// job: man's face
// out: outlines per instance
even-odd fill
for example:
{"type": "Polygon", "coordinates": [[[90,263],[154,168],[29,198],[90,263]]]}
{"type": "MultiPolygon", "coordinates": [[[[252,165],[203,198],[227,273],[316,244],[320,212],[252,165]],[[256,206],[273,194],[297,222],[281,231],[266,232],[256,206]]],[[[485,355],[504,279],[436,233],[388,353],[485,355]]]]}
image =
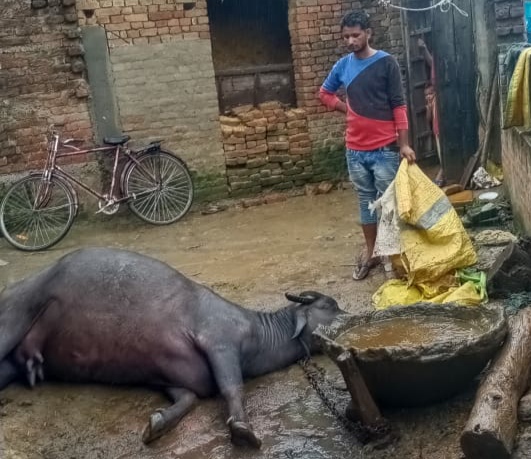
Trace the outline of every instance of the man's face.
{"type": "Polygon", "coordinates": [[[349,52],[359,53],[365,50],[368,45],[369,39],[371,35],[371,29],[363,30],[360,26],[356,26],[352,27],[345,26],[342,31],[342,35],[346,46],[349,52]]]}

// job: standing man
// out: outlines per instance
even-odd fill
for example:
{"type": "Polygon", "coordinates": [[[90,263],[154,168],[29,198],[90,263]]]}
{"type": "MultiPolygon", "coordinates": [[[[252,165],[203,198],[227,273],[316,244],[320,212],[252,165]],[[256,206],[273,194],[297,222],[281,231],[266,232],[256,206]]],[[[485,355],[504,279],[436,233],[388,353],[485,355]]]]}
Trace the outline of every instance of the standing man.
{"type": "Polygon", "coordinates": [[[346,158],[351,180],[358,193],[362,228],[366,244],[366,250],[360,257],[353,274],[355,280],[363,280],[380,261],[372,257],[377,233],[377,218],[369,209],[369,204],[377,199],[394,179],[399,165],[400,157],[405,158],[410,162],[416,161],[415,153],[409,145],[407,111],[403,93],[399,66],[395,58],[383,51],[373,49],[369,44],[372,32],[369,25],[369,17],[364,11],[353,11],[344,16],[341,22],[341,30],[344,41],[350,53],[335,64],[320,90],[320,100],[331,109],[346,113],[346,158]],[[336,93],[342,86],[346,91],[346,103],[337,97],[336,93]]]}

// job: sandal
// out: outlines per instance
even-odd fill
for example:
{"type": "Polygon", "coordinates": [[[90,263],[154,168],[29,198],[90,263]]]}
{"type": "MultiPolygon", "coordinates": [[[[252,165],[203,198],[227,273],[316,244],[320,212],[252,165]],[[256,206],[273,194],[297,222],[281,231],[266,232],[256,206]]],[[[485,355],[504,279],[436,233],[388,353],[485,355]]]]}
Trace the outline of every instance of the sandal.
{"type": "Polygon", "coordinates": [[[362,280],[366,278],[371,270],[380,264],[378,259],[372,259],[366,262],[360,262],[354,271],[352,276],[354,280],[362,280]]]}

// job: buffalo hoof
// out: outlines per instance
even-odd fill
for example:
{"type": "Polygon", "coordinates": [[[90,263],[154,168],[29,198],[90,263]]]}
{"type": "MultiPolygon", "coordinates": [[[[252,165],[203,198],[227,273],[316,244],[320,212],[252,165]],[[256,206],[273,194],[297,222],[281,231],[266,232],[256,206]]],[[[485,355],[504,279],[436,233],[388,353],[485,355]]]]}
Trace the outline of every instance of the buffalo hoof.
{"type": "Polygon", "coordinates": [[[166,423],[162,414],[158,411],[151,415],[148,425],[145,427],[142,438],[143,442],[146,444],[150,443],[159,438],[167,431],[166,423]]]}
{"type": "Polygon", "coordinates": [[[232,443],[238,446],[248,446],[256,449],[260,448],[262,443],[260,439],[258,439],[252,430],[249,424],[242,422],[234,421],[230,423],[231,439],[232,443]]]}

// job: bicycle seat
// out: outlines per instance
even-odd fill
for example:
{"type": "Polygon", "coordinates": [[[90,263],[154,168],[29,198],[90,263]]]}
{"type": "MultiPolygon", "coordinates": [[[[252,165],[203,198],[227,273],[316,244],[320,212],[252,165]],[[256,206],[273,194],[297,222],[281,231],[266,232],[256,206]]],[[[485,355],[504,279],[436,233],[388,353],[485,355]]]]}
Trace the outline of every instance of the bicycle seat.
{"type": "Polygon", "coordinates": [[[130,140],[130,136],[126,135],[122,135],[122,136],[111,137],[107,137],[103,138],[103,142],[106,144],[113,145],[122,145],[129,141],[130,140]]]}

